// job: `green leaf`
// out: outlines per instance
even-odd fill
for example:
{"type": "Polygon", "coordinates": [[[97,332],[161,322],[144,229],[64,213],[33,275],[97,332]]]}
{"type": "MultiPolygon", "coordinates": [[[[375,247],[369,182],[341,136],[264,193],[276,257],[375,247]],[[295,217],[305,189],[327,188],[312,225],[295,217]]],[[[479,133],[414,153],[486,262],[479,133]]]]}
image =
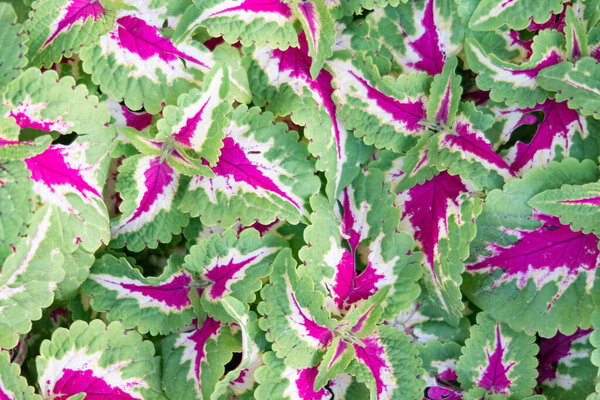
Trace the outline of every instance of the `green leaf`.
{"type": "Polygon", "coordinates": [[[515,64],[504,61],[494,54],[490,54],[476,39],[470,37],[465,40],[465,52],[468,63],[471,69],[478,74],[476,79],[477,85],[481,90],[490,90],[490,96],[492,100],[510,105],[517,103],[522,107],[531,107],[538,103],[543,103],[546,98],[550,97],[549,86],[536,81],[536,76],[543,76],[541,71],[548,67],[561,62],[566,58],[563,48],[564,44],[564,36],[555,30],[542,30],[534,39],[532,46],[532,55],[525,63],[515,64]]]}
{"type": "Polygon", "coordinates": [[[475,10],[469,22],[469,27],[474,30],[491,31],[495,30],[505,24],[509,27],[515,30],[522,30],[529,26],[532,21],[539,24],[546,22],[550,18],[552,13],[560,13],[566,0],[549,0],[542,2],[534,0],[482,0],[475,10]]]}
{"type": "Polygon", "coordinates": [[[31,220],[34,210],[34,204],[32,200],[32,186],[33,182],[30,178],[30,172],[23,161],[2,161],[0,164],[0,208],[2,212],[0,215],[0,259],[3,263],[9,255],[15,251],[17,245],[25,234],[27,230],[27,225],[31,220]]]}
{"type": "Polygon", "coordinates": [[[63,278],[65,274],[62,268],[63,256],[59,250],[62,244],[60,235],[56,235],[55,229],[61,225],[56,209],[49,206],[42,206],[33,216],[27,231],[27,237],[21,240],[16,247],[14,253],[7,257],[0,271],[0,348],[11,349],[17,345],[19,334],[27,333],[31,328],[31,321],[39,319],[42,314],[42,308],[48,307],[53,302],[53,290],[63,278]]]}
{"type": "Polygon", "coordinates": [[[564,185],[559,189],[552,189],[541,192],[530,199],[527,204],[533,208],[550,215],[560,217],[561,223],[570,225],[573,230],[586,233],[593,232],[600,236],[600,217],[598,213],[598,199],[600,199],[600,183],[595,182],[581,185],[564,185]]]}
{"type": "Polygon", "coordinates": [[[20,377],[20,369],[18,364],[11,363],[8,351],[0,350],[0,396],[10,400],[42,400],[39,395],[34,393],[34,388],[28,385],[24,377],[20,377]]]}
{"type": "Polygon", "coordinates": [[[537,79],[537,83],[544,89],[557,92],[556,97],[557,101],[563,101],[568,100],[569,107],[577,111],[584,116],[592,115],[595,119],[600,119],[600,85],[598,84],[600,77],[600,66],[595,58],[587,57],[583,57],[574,64],[568,62],[564,62],[541,70],[537,79]]]}
{"type": "Polygon", "coordinates": [[[22,73],[22,69],[28,62],[26,55],[28,50],[27,38],[24,34],[22,25],[17,22],[17,15],[11,5],[4,2],[0,4],[0,23],[3,28],[0,31],[0,52],[2,60],[0,64],[0,93],[4,92],[6,85],[15,80],[22,73]]]}
{"type": "Polygon", "coordinates": [[[513,330],[503,323],[495,321],[483,313],[478,313],[477,318],[477,324],[471,328],[471,337],[467,340],[457,364],[457,376],[462,388],[468,390],[477,387],[482,388],[488,393],[505,395],[511,398],[522,398],[532,393],[532,389],[535,385],[536,373],[534,369],[538,363],[535,357],[539,347],[534,344],[535,336],[513,330]]]}

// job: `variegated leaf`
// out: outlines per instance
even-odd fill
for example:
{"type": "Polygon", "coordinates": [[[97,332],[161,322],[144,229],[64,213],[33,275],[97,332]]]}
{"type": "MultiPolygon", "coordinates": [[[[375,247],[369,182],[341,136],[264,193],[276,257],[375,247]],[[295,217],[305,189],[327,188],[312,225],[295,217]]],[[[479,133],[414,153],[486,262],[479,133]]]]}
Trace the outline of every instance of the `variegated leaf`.
{"type": "Polygon", "coordinates": [[[18,364],[14,364],[10,362],[9,352],[4,350],[0,350],[0,398],[10,400],[42,400],[39,395],[34,393],[34,389],[28,385],[24,377],[20,377],[20,369],[18,364]]]}
{"type": "Polygon", "coordinates": [[[234,340],[231,327],[207,317],[202,322],[188,330],[172,334],[166,337],[162,342],[163,376],[163,387],[168,398],[186,400],[209,399],[218,381],[225,372],[224,366],[231,359],[233,351],[237,351],[237,346],[234,340]]]}
{"type": "Polygon", "coordinates": [[[577,111],[584,116],[591,115],[596,119],[600,119],[600,87],[598,84],[598,78],[600,75],[600,66],[595,58],[589,57],[583,57],[574,64],[568,62],[564,62],[554,66],[546,68],[540,72],[537,81],[540,86],[547,90],[556,91],[556,98],[559,102],[567,100],[569,107],[577,111]]]}
{"type": "Polygon", "coordinates": [[[457,377],[462,389],[467,390],[476,387],[484,389],[484,393],[506,395],[507,397],[522,398],[532,393],[532,389],[535,385],[535,373],[534,368],[537,362],[534,356],[539,348],[534,344],[535,337],[522,332],[514,331],[506,325],[492,319],[484,313],[478,313],[477,318],[477,324],[471,328],[471,336],[466,342],[456,366],[457,377]]]}
{"type": "Polygon", "coordinates": [[[239,234],[231,229],[220,235],[214,234],[208,239],[190,248],[190,253],[185,259],[184,269],[196,275],[202,289],[201,296],[201,303],[204,309],[211,317],[221,321],[233,322],[221,303],[222,299],[226,296],[234,297],[246,306],[254,301],[256,292],[262,287],[260,279],[269,275],[272,270],[272,264],[279,251],[286,246],[285,241],[273,235],[260,236],[258,231],[251,229],[246,229],[239,234]]]}
{"type": "Polygon", "coordinates": [[[566,57],[563,47],[565,38],[558,32],[553,30],[543,30],[535,37],[532,47],[532,55],[527,61],[521,64],[515,64],[502,60],[495,55],[489,53],[475,38],[467,38],[465,44],[465,51],[468,63],[472,70],[478,74],[476,80],[478,87],[483,90],[490,90],[491,99],[498,102],[503,102],[508,105],[516,103],[523,107],[531,107],[538,103],[542,103],[551,96],[546,87],[538,85],[536,78],[542,69],[562,62],[566,57]]]}
{"type": "Polygon", "coordinates": [[[267,44],[273,48],[287,49],[289,46],[296,47],[297,43],[292,17],[293,13],[289,6],[282,0],[210,0],[199,2],[187,9],[177,27],[175,37],[179,39],[187,36],[199,26],[206,27],[212,36],[222,36],[228,44],[240,41],[243,46],[254,44],[261,46],[267,44]]]}
{"type": "Polygon", "coordinates": [[[161,275],[157,277],[145,277],[124,258],[118,258],[106,253],[102,258],[98,258],[92,267],[88,279],[80,286],[83,294],[91,297],[90,305],[93,310],[103,313],[108,321],[120,321],[126,329],[137,328],[140,333],[149,333],[153,335],[170,333],[182,328],[191,323],[194,315],[190,298],[190,293],[193,289],[191,284],[193,280],[192,275],[182,269],[183,256],[175,254],[170,258],[168,264],[161,275]]]}
{"type": "Polygon", "coordinates": [[[304,134],[309,140],[308,151],[317,158],[316,169],[324,171],[327,179],[326,192],[330,198],[336,197],[341,189],[346,186],[358,175],[360,166],[370,155],[370,150],[349,135],[338,115],[338,109],[333,97],[335,75],[326,68],[321,70],[315,79],[312,78],[310,70],[312,63],[305,33],[298,34],[299,48],[289,48],[284,51],[267,48],[258,48],[253,53],[249,72],[251,88],[255,96],[255,102],[268,103],[267,109],[277,115],[284,116],[291,114],[290,119],[294,123],[305,127],[304,134]],[[271,86],[265,86],[265,80],[280,91],[278,96],[274,96],[271,86]]]}
{"type": "Polygon", "coordinates": [[[82,48],[80,53],[84,71],[91,74],[93,81],[100,83],[101,91],[109,93],[117,101],[124,100],[127,107],[133,110],[138,110],[142,108],[153,114],[159,112],[165,104],[175,104],[178,95],[197,86],[195,82],[201,80],[201,76],[212,68],[213,62],[210,53],[199,45],[186,42],[174,45],[170,39],[163,36],[158,27],[143,19],[143,13],[132,11],[119,14],[117,19],[111,30],[89,45],[82,48]]]}
{"type": "Polygon", "coordinates": [[[121,323],[115,322],[107,326],[100,320],[95,320],[88,324],[82,321],[75,321],[69,329],[59,328],[54,332],[50,341],[44,341],[40,348],[40,355],[36,359],[39,389],[45,398],[66,398],[76,395],[80,398],[86,397],[90,394],[99,399],[138,400],[151,400],[163,398],[160,385],[159,358],[154,356],[154,346],[150,341],[144,341],[136,331],[125,331],[121,323]]]}
{"type": "Polygon", "coordinates": [[[203,223],[210,226],[219,223],[225,227],[231,226],[238,220],[244,225],[250,225],[255,222],[272,223],[276,218],[283,219],[295,224],[308,215],[306,207],[308,198],[318,191],[319,181],[314,172],[313,161],[307,160],[308,154],[305,144],[298,141],[296,133],[288,131],[283,123],[275,124],[270,113],[261,113],[258,108],[249,109],[244,105],[239,105],[231,116],[231,122],[226,128],[219,159],[212,169],[215,177],[193,176],[180,208],[194,216],[200,215],[203,223]]]}
{"type": "Polygon", "coordinates": [[[105,8],[100,0],[36,0],[32,5],[32,13],[25,26],[30,45],[29,57],[32,65],[49,67],[54,63],[58,63],[63,57],[67,58],[78,52],[82,46],[90,44],[111,28],[114,21],[114,11],[105,8]]]}
{"type": "Polygon", "coordinates": [[[125,159],[119,169],[119,173],[116,189],[123,201],[120,206],[121,215],[111,221],[111,246],[116,247],[126,246],[135,251],[139,251],[146,247],[155,248],[159,242],[168,242],[174,234],[178,234],[188,222],[188,216],[177,208],[184,194],[188,179],[180,174],[158,156],[150,156],[136,155],[125,159]]]}
{"type": "Polygon", "coordinates": [[[589,325],[592,302],[590,291],[594,283],[599,260],[598,239],[595,235],[572,231],[567,225],[563,225],[557,218],[533,209],[526,203],[536,194],[547,190],[559,188],[565,183],[582,184],[598,181],[599,172],[595,164],[588,160],[581,163],[573,159],[566,159],[560,163],[552,162],[544,169],[535,168],[525,173],[522,178],[510,180],[502,191],[496,190],[489,192],[483,210],[477,221],[477,234],[471,245],[471,257],[467,263],[467,273],[463,275],[463,292],[479,307],[495,318],[510,325],[514,329],[538,330],[543,336],[553,336],[558,328],[566,334],[574,332],[577,326],[589,325]],[[578,305],[573,307],[575,301],[578,305]]]}
{"type": "Polygon", "coordinates": [[[286,365],[294,371],[298,368],[305,368],[314,367],[314,377],[317,373],[316,366],[319,362],[323,353],[331,343],[333,339],[333,321],[329,319],[329,313],[323,307],[324,299],[321,293],[313,290],[313,284],[309,277],[298,277],[296,270],[296,264],[289,249],[283,249],[273,262],[273,270],[270,280],[270,284],[265,286],[261,292],[264,301],[259,304],[258,311],[264,316],[259,321],[259,327],[267,332],[266,337],[272,344],[272,349],[277,352],[278,357],[285,357],[286,365]]]}

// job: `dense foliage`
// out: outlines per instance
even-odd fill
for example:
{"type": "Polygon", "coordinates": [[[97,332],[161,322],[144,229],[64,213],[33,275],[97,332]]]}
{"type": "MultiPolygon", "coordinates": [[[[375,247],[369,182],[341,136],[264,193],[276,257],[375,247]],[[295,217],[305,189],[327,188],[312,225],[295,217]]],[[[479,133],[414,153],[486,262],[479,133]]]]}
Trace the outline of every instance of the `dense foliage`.
{"type": "Polygon", "coordinates": [[[343,400],[600,399],[600,268],[600,0],[0,0],[0,399],[142,400],[343,400]]]}

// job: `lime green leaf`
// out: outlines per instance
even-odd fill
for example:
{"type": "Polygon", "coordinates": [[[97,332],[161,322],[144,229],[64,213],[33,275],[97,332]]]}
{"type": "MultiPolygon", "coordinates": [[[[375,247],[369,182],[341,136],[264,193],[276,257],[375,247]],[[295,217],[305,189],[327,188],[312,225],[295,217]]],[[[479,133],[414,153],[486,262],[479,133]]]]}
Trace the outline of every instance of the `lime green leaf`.
{"type": "Polygon", "coordinates": [[[568,100],[569,107],[577,111],[584,116],[590,115],[597,119],[600,119],[600,87],[598,83],[600,75],[600,66],[595,58],[587,57],[583,57],[574,64],[566,62],[541,70],[538,76],[537,81],[542,88],[552,91],[556,91],[556,100],[561,101],[568,100]]]}
{"type": "Polygon", "coordinates": [[[0,23],[3,28],[0,32],[0,52],[3,61],[0,64],[0,94],[4,91],[7,84],[16,79],[22,73],[22,69],[27,63],[27,59],[26,54],[28,50],[27,38],[24,34],[22,25],[17,22],[17,15],[11,5],[6,3],[0,3],[0,23]]]}
{"type": "Polygon", "coordinates": [[[521,30],[527,27],[533,22],[540,24],[548,21],[552,13],[558,13],[562,10],[563,4],[567,0],[551,0],[540,2],[533,0],[482,0],[474,12],[469,22],[469,28],[477,30],[493,31],[505,24],[515,30],[521,30]]]}

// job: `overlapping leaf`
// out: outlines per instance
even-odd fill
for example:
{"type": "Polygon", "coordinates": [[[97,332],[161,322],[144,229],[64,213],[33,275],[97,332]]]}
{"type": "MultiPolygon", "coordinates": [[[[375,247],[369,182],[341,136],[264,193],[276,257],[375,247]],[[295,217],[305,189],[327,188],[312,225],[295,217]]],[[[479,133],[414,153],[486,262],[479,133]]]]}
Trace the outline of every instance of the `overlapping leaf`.
{"type": "Polygon", "coordinates": [[[262,287],[260,279],[269,275],[272,270],[272,264],[278,253],[286,244],[283,240],[273,235],[260,236],[258,231],[251,229],[246,229],[239,234],[232,230],[227,230],[221,235],[214,234],[207,240],[190,248],[190,253],[185,259],[184,269],[196,275],[202,289],[201,302],[203,308],[211,317],[221,321],[233,322],[221,303],[225,296],[234,297],[245,305],[254,301],[254,293],[262,287]]]}
{"type": "Polygon", "coordinates": [[[512,330],[504,324],[493,320],[481,312],[477,317],[477,324],[471,328],[471,336],[467,341],[457,365],[457,377],[464,391],[476,387],[481,388],[490,394],[498,394],[513,398],[523,398],[531,393],[535,382],[535,368],[537,361],[534,356],[538,349],[534,342],[535,336],[512,330]]]}
{"type": "Polygon", "coordinates": [[[472,258],[468,261],[463,288],[465,294],[490,315],[506,322],[515,329],[537,330],[545,335],[553,335],[558,327],[566,334],[574,332],[577,326],[588,326],[592,307],[590,291],[595,279],[598,257],[598,238],[594,235],[573,231],[554,217],[531,208],[527,203],[537,193],[561,187],[564,183],[583,184],[597,181],[599,172],[594,163],[588,160],[581,163],[573,159],[566,159],[560,163],[552,162],[545,169],[537,168],[528,171],[522,178],[510,180],[502,191],[494,190],[488,194],[483,210],[477,221],[478,231],[471,245],[472,258]]]}
{"type": "Polygon", "coordinates": [[[200,26],[206,27],[212,36],[223,36],[226,42],[233,43],[240,41],[242,45],[247,46],[254,44],[261,46],[267,43],[270,47],[285,50],[290,46],[297,47],[296,33],[292,23],[293,10],[283,0],[211,0],[199,2],[188,7],[177,27],[176,32],[176,38],[184,37],[200,26]]]}
{"type": "Polygon", "coordinates": [[[169,335],[162,342],[163,366],[163,387],[168,398],[173,399],[193,400],[200,398],[208,399],[213,392],[218,381],[224,373],[224,366],[231,359],[233,351],[237,350],[234,340],[231,327],[207,316],[204,321],[186,331],[169,335]]]}
{"type": "Polygon", "coordinates": [[[564,62],[552,67],[544,68],[539,74],[537,81],[542,88],[552,91],[556,91],[556,98],[559,102],[567,100],[570,108],[577,110],[580,114],[585,116],[590,115],[597,119],[600,119],[600,88],[598,85],[598,78],[600,75],[600,67],[595,59],[588,57],[583,57],[574,64],[568,62],[564,62]]]}
{"type": "Polygon", "coordinates": [[[125,159],[119,169],[119,173],[116,189],[123,201],[120,205],[121,215],[111,221],[111,246],[120,247],[126,245],[135,252],[147,247],[155,248],[160,242],[168,242],[174,234],[178,234],[188,222],[188,216],[177,208],[184,195],[188,179],[164,161],[161,156],[151,156],[137,155],[125,159]]]}
{"type": "Polygon", "coordinates": [[[138,110],[142,108],[151,113],[156,113],[166,104],[175,104],[179,94],[187,91],[197,86],[195,82],[212,67],[213,62],[209,52],[200,45],[186,42],[176,45],[168,38],[162,35],[158,26],[144,20],[142,13],[131,11],[119,12],[115,23],[110,31],[99,38],[93,43],[82,48],[80,52],[84,71],[91,74],[93,81],[99,84],[101,89],[119,101],[124,100],[128,108],[138,110]]]}
{"type": "Polygon", "coordinates": [[[244,105],[239,105],[231,116],[231,122],[225,129],[225,136],[218,161],[211,169],[215,176],[211,177],[197,175],[193,177],[181,205],[182,210],[189,212],[193,216],[200,215],[203,222],[207,225],[221,224],[226,227],[232,225],[238,220],[245,225],[250,225],[255,222],[270,223],[277,218],[296,223],[308,214],[306,204],[309,197],[318,191],[318,178],[314,176],[313,162],[307,160],[308,153],[303,142],[299,143],[295,132],[288,131],[283,123],[274,123],[271,113],[261,113],[258,108],[249,109],[244,105]]]}
{"type": "Polygon", "coordinates": [[[136,328],[142,333],[149,332],[154,335],[171,333],[191,323],[194,316],[190,296],[190,292],[194,290],[192,284],[192,276],[181,268],[183,257],[174,255],[169,259],[169,263],[161,275],[157,277],[145,277],[124,258],[118,258],[106,253],[102,258],[97,259],[90,271],[89,277],[81,286],[83,293],[92,298],[90,302],[92,309],[104,313],[108,321],[121,321],[126,329],[136,328]]]}
{"type": "Polygon", "coordinates": [[[290,48],[284,51],[267,48],[258,48],[253,53],[249,72],[250,86],[258,102],[269,102],[268,109],[278,115],[285,116],[290,115],[291,122],[305,127],[304,134],[309,140],[308,151],[317,158],[316,169],[324,171],[328,182],[326,189],[330,198],[337,196],[340,190],[352,181],[359,172],[359,165],[369,157],[369,151],[363,144],[349,136],[343,123],[338,117],[338,111],[333,94],[335,81],[335,75],[327,69],[322,69],[314,80],[311,74],[312,59],[309,55],[309,48],[305,33],[298,34],[299,48],[290,48]],[[271,86],[264,87],[266,82],[279,89],[279,93],[275,92],[271,86]]]}
{"type": "Polygon", "coordinates": [[[59,398],[82,394],[81,399],[91,394],[100,399],[162,399],[162,391],[160,387],[159,358],[154,356],[154,348],[151,342],[143,340],[139,334],[132,331],[126,332],[120,323],[115,322],[107,326],[100,320],[95,320],[88,324],[82,321],[75,321],[68,330],[62,327],[55,331],[51,340],[43,343],[36,361],[39,388],[45,398],[59,398]]]}
{"type": "Polygon", "coordinates": [[[32,5],[31,15],[25,26],[30,45],[29,57],[33,65],[48,67],[58,62],[64,57],[70,57],[82,47],[96,40],[112,26],[114,18],[114,12],[104,7],[101,1],[95,0],[37,0],[32,5]]]}

